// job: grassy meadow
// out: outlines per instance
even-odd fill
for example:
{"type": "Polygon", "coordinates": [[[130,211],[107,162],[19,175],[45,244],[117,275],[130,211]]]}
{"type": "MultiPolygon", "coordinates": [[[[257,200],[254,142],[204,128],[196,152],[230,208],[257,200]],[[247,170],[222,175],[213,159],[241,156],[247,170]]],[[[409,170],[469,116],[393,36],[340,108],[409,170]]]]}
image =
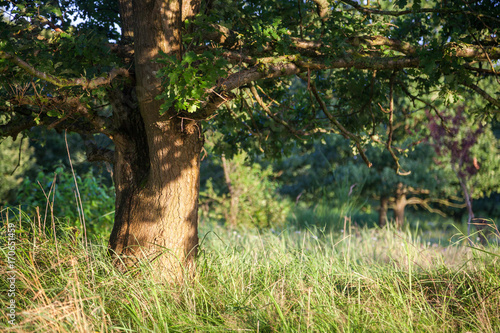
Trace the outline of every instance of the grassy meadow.
{"type": "MultiPolygon", "coordinates": [[[[43,233],[38,222],[14,211],[9,222],[16,225],[15,289],[16,315],[15,326],[8,323],[7,311],[9,282],[3,277],[1,283],[3,309],[1,313],[0,330],[4,332],[500,332],[500,251],[497,245],[470,247],[459,232],[449,235],[440,245],[417,230],[397,231],[391,228],[361,228],[350,226],[347,220],[342,232],[322,234],[319,230],[288,228],[278,231],[272,230],[228,229],[215,225],[201,224],[200,229],[200,247],[195,278],[180,285],[159,284],[148,278],[153,273],[147,264],[125,275],[114,269],[107,256],[106,241],[97,239],[85,242],[85,233],[59,224],[57,238],[48,226],[43,233]]],[[[9,271],[7,263],[6,214],[2,214],[1,246],[2,276],[7,276],[9,271]]]]}

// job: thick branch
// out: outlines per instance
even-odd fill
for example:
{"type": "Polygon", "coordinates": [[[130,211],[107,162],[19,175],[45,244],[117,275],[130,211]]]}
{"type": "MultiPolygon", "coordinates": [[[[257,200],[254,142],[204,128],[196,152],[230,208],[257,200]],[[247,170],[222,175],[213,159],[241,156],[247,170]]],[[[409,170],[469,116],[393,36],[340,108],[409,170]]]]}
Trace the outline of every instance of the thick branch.
{"type": "Polygon", "coordinates": [[[409,10],[395,11],[381,10],[364,7],[355,1],[351,0],[342,0],[342,2],[351,6],[362,13],[379,15],[392,16],[396,17],[410,14],[423,13],[433,13],[452,14],[461,13],[478,17],[486,17],[498,21],[500,21],[497,17],[482,14],[478,14],[471,11],[466,11],[457,9],[429,8],[423,8],[416,10],[411,9],[409,10]]]}
{"type": "Polygon", "coordinates": [[[317,11],[318,15],[322,21],[326,21],[328,17],[330,11],[329,10],[329,4],[327,0],[311,0],[316,4],[317,8],[317,11]]]}
{"type": "Polygon", "coordinates": [[[319,70],[341,68],[376,69],[378,70],[389,69],[414,68],[419,66],[419,59],[408,57],[403,58],[399,57],[395,58],[375,58],[339,59],[327,62],[319,62],[305,61],[301,60],[300,56],[283,56],[281,57],[272,57],[259,59],[258,64],[250,68],[242,70],[231,75],[219,85],[212,88],[209,97],[197,116],[202,119],[211,115],[219,106],[234,98],[228,93],[232,90],[261,79],[271,79],[286,76],[295,75],[310,70],[319,70]]]}
{"type": "MultiPolygon", "coordinates": [[[[489,46],[485,47],[478,45],[463,43],[458,43],[450,42],[443,46],[443,52],[449,56],[475,59],[480,61],[500,58],[500,46],[489,46]]],[[[345,42],[354,47],[361,45],[372,46],[384,46],[392,50],[400,52],[409,55],[414,55],[419,51],[426,51],[425,46],[412,46],[410,43],[382,36],[354,36],[346,39],[345,42]]],[[[236,38],[237,33],[225,27],[218,25],[212,25],[214,31],[205,33],[205,39],[218,43],[228,50],[238,50],[238,54],[242,57],[247,57],[255,53],[251,51],[254,46],[244,45],[242,41],[236,38]]],[[[308,40],[295,37],[289,37],[291,43],[290,47],[299,53],[305,55],[320,56],[324,55],[320,50],[333,50],[332,46],[325,44],[320,41],[308,40]]],[[[271,42],[260,46],[258,53],[268,52],[274,49],[274,43],[271,42]]],[[[207,49],[207,45],[200,48],[201,52],[207,49]]],[[[321,2],[323,0],[316,0],[321,2]]]]}
{"type": "Polygon", "coordinates": [[[397,40],[382,36],[357,36],[355,37],[351,37],[347,39],[348,43],[353,46],[365,45],[370,46],[385,46],[389,47],[393,50],[409,55],[409,54],[413,54],[416,52],[416,48],[410,45],[410,43],[397,40]]]}
{"type": "Polygon", "coordinates": [[[0,50],[0,58],[8,60],[22,68],[28,73],[47,82],[59,87],[63,87],[80,86],[87,89],[93,89],[99,86],[108,84],[119,76],[129,77],[129,71],[123,68],[115,68],[108,73],[106,77],[100,77],[93,79],[82,78],[68,79],[58,77],[38,70],[23,60],[16,56],[0,50]]]}

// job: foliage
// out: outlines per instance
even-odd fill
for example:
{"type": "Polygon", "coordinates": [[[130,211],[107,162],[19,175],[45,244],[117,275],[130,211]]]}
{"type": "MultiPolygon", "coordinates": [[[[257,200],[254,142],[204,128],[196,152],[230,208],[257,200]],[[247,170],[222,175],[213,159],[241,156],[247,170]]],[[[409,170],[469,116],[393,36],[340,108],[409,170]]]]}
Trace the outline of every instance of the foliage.
{"type": "Polygon", "coordinates": [[[156,97],[158,100],[164,100],[159,113],[163,114],[173,107],[178,110],[194,113],[200,108],[201,102],[208,94],[208,90],[213,87],[220,76],[224,74],[224,67],[227,61],[216,54],[206,51],[201,54],[197,54],[193,52],[187,52],[179,62],[176,56],[172,56],[162,53],[160,58],[156,61],[164,65],[158,72],[157,76],[162,79],[163,92],[156,97]]]}
{"type": "Polygon", "coordinates": [[[52,214],[61,218],[69,225],[80,226],[85,222],[86,229],[95,237],[106,235],[110,232],[114,217],[114,188],[106,186],[101,176],[95,177],[91,169],[85,174],[76,176],[77,188],[71,171],[62,167],[58,167],[53,174],[47,174],[40,171],[34,180],[26,179],[19,185],[17,202],[33,215],[35,207],[39,207],[40,211],[46,216],[52,214]]]}
{"type": "Polygon", "coordinates": [[[86,160],[85,147],[79,134],[73,133],[58,133],[54,130],[48,130],[42,127],[36,127],[27,132],[29,139],[29,144],[33,149],[33,153],[37,163],[34,167],[34,172],[30,172],[30,177],[36,177],[39,171],[50,174],[54,172],[56,168],[62,166],[69,169],[70,165],[68,157],[68,148],[71,158],[71,162],[76,173],[81,174],[87,173],[92,167],[95,173],[99,173],[100,167],[98,163],[91,163],[86,160]]]}
{"type": "MultiPolygon", "coordinates": [[[[280,183],[280,191],[295,198],[299,195],[301,201],[313,206],[320,202],[327,207],[333,208],[342,207],[344,202],[338,198],[348,198],[348,192],[352,193],[367,214],[366,218],[361,216],[362,212],[352,214],[353,220],[359,223],[368,219],[373,219],[373,213],[379,204],[370,199],[379,200],[382,195],[394,202],[398,184],[402,184],[405,189],[413,189],[411,195],[422,199],[422,203],[427,199],[444,199],[455,195],[457,191],[457,186],[441,167],[435,165],[433,160],[435,154],[431,147],[425,142],[413,145],[416,139],[411,140],[409,136],[404,138],[410,143],[394,140],[394,145],[400,147],[409,146],[406,153],[400,158],[401,169],[412,171],[407,175],[397,175],[396,166],[390,154],[384,146],[380,144],[367,145],[365,152],[373,165],[370,169],[353,153],[353,149],[348,140],[333,134],[314,141],[298,146],[293,156],[282,160],[277,166],[277,170],[283,170],[283,174],[279,177],[280,183]],[[363,202],[359,200],[360,196],[367,199],[363,202]]],[[[343,224],[344,214],[332,219],[343,224]]]]}
{"type": "Polygon", "coordinates": [[[0,176],[1,180],[0,185],[0,207],[16,198],[17,190],[18,186],[22,183],[24,174],[34,165],[35,161],[32,156],[33,152],[33,148],[29,147],[29,142],[23,137],[13,141],[13,138],[6,138],[0,142],[0,176]]]}
{"type": "MultiPolygon", "coordinates": [[[[37,225],[22,215],[22,227],[16,231],[16,329],[20,331],[99,332],[113,331],[154,332],[205,331],[227,331],[238,330],[280,332],[311,331],[320,332],[371,331],[383,332],[408,331],[443,332],[468,331],[495,332],[500,326],[499,306],[500,290],[499,251],[498,247],[471,249],[458,244],[446,246],[433,243],[413,232],[397,232],[391,229],[363,229],[348,227],[343,234],[322,235],[313,231],[286,230],[280,234],[264,231],[244,230],[240,233],[218,227],[202,229],[204,236],[195,278],[178,285],[157,283],[143,277],[156,274],[148,264],[141,265],[130,275],[120,272],[110,264],[105,245],[94,242],[87,246],[67,228],[55,237],[52,233],[38,230],[37,225]]],[[[7,261],[5,224],[0,228],[1,260],[7,261]]],[[[9,279],[0,279],[0,289],[9,290],[9,279]]],[[[0,330],[12,330],[6,320],[1,320],[0,330]]],[[[2,303],[9,302],[7,293],[1,292],[2,303]]]]}
{"type": "MultiPolygon", "coordinates": [[[[467,56],[458,56],[453,52],[471,49],[485,66],[498,66],[495,62],[483,58],[477,48],[489,49],[491,59],[496,59],[494,36],[498,35],[497,18],[493,15],[498,5],[490,0],[464,6],[457,2],[417,1],[378,1],[364,6],[355,1],[335,1],[321,10],[322,1],[299,3],[276,0],[271,2],[253,1],[211,1],[203,5],[199,14],[188,20],[182,31],[183,55],[163,54],[156,60],[165,66],[155,73],[163,80],[163,91],[159,96],[165,103],[160,112],[172,109],[173,115],[183,111],[203,114],[202,106],[218,95],[226,97],[230,111],[223,108],[211,124],[227,134],[227,141],[243,143],[245,150],[260,149],[272,155],[287,150],[297,134],[317,129],[339,131],[338,126],[331,124],[310,94],[311,82],[317,86],[320,97],[330,101],[328,108],[344,128],[364,139],[381,123],[387,124],[387,117],[379,106],[387,107],[387,95],[392,84],[396,95],[405,95],[408,87],[418,90],[420,97],[439,91],[439,100],[455,100],[469,89],[484,88],[487,76],[476,79],[476,73],[486,70],[467,56]],[[255,83],[273,103],[269,104],[274,117],[262,112],[255,102],[250,102],[244,88],[233,96],[222,84],[231,74],[243,74],[253,70],[263,73],[255,83]],[[288,65],[296,66],[308,78],[290,76],[284,71],[282,77],[268,72],[271,67],[281,68],[288,65]],[[298,47],[298,40],[312,42],[309,47],[298,47]],[[409,65],[397,65],[400,60],[408,61],[409,65]],[[345,64],[340,67],[332,65],[339,61],[345,64]],[[260,80],[267,77],[276,80],[260,80]],[[249,126],[253,134],[248,135],[249,126]]],[[[76,97],[88,111],[84,118],[93,118],[108,100],[110,91],[95,82],[111,74],[112,68],[127,67],[131,58],[117,56],[120,43],[110,48],[110,43],[119,41],[119,4],[116,0],[94,1],[73,0],[55,4],[51,1],[39,1],[35,6],[31,1],[1,2],[6,20],[2,22],[1,80],[15,85],[14,94],[5,89],[0,94],[9,107],[1,110],[15,123],[33,117],[36,123],[88,132],[91,124],[81,121],[75,128],[66,122],[54,122],[68,113],[61,107],[46,108],[42,114],[34,112],[18,117],[17,108],[53,106],[54,96],[76,97]],[[11,53],[33,67],[29,69],[11,65],[11,53]],[[85,80],[73,79],[84,76],[85,80]]],[[[490,113],[498,104],[491,95],[478,94],[487,100],[483,112],[490,113]]],[[[97,129],[103,133],[113,127],[108,125],[97,129]]],[[[130,46],[131,41],[124,38],[120,42],[130,46]]]]}
{"type": "Polygon", "coordinates": [[[467,119],[463,107],[461,107],[452,112],[441,113],[440,118],[429,114],[430,121],[429,125],[431,142],[437,154],[443,158],[437,162],[453,169],[459,179],[465,182],[471,191],[472,198],[479,198],[490,195],[493,191],[497,190],[500,183],[498,175],[500,174],[500,158],[498,152],[500,144],[491,131],[490,126],[481,122],[476,123],[471,119],[467,119]]]}
{"type": "Polygon", "coordinates": [[[227,162],[232,191],[228,192],[227,184],[215,186],[212,178],[207,180],[205,189],[201,191],[200,196],[202,211],[202,219],[228,222],[231,209],[236,209],[237,213],[236,224],[241,227],[274,228],[283,227],[291,208],[291,202],[277,193],[278,185],[275,179],[276,175],[270,166],[264,168],[259,164],[250,162],[246,153],[241,152],[227,162]],[[238,197],[236,201],[231,201],[231,195],[238,197]],[[236,207],[231,208],[231,202],[235,203],[236,207]]]}

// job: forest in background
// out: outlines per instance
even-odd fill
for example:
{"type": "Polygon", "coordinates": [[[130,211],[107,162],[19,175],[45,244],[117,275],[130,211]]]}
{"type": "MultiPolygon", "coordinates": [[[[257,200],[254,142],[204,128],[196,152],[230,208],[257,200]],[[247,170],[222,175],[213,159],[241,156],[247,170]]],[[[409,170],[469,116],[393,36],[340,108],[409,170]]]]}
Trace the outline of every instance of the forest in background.
{"type": "MultiPolygon", "coordinates": [[[[354,152],[350,142],[339,135],[333,134],[314,140],[298,142],[287,155],[268,157],[264,154],[236,151],[232,157],[218,152],[216,146],[224,145],[224,137],[208,131],[202,159],[200,207],[200,222],[233,228],[239,227],[283,229],[287,227],[318,228],[327,232],[342,229],[346,218],[357,226],[382,227],[386,222],[395,223],[397,214],[403,214],[404,224],[426,230],[451,230],[453,224],[463,227],[467,222],[467,212],[458,180],[449,166],[451,156],[439,156],[431,142],[425,139],[412,147],[402,160],[401,167],[412,172],[407,175],[397,175],[394,161],[387,150],[376,146],[368,147],[366,154],[375,165],[369,169],[354,152]]],[[[9,139],[2,141],[0,167],[3,177],[0,192],[3,207],[20,207],[33,215],[37,206],[41,210],[53,205],[56,217],[81,229],[81,216],[78,208],[81,202],[86,223],[92,236],[107,237],[113,223],[114,197],[111,166],[106,163],[90,163],[86,161],[85,149],[78,135],[35,129],[33,133],[14,142],[9,139]],[[79,195],[78,199],[68,154],[68,150],[77,180],[79,195]]],[[[474,189],[473,202],[475,216],[496,223],[500,215],[500,196],[498,192],[500,167],[499,140],[500,130],[497,122],[485,126],[468,152],[481,167],[469,178],[474,189]]],[[[464,118],[460,128],[469,129],[475,121],[464,118]]],[[[104,137],[97,137],[99,145],[108,147],[113,144],[104,137]]],[[[400,141],[409,140],[411,136],[402,131],[400,141]]],[[[409,124],[400,124],[408,132],[409,124]]]]}

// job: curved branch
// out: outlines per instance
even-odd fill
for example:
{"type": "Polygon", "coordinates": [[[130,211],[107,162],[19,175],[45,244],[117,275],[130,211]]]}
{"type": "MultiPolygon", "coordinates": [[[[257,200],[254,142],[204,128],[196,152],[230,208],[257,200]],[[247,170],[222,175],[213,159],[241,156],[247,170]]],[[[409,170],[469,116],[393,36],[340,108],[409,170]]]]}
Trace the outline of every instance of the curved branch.
{"type": "Polygon", "coordinates": [[[485,17],[496,21],[500,21],[497,17],[481,14],[478,14],[471,11],[467,11],[455,9],[431,8],[422,8],[418,10],[409,10],[395,11],[381,10],[369,8],[363,6],[356,2],[352,0],[342,0],[342,2],[351,6],[357,10],[366,14],[372,14],[379,15],[392,16],[397,17],[410,14],[423,13],[434,13],[451,14],[462,13],[479,17],[485,17]]]}
{"type": "Polygon", "coordinates": [[[271,119],[280,124],[286,128],[293,134],[298,138],[300,138],[300,135],[304,135],[304,134],[301,130],[297,131],[284,120],[274,115],[266,104],[263,102],[254,85],[250,85],[250,91],[252,95],[253,95],[257,102],[271,119]]]}
{"type": "Polygon", "coordinates": [[[464,82],[461,84],[473,90],[480,95],[486,100],[493,104],[494,105],[500,108],[500,100],[495,99],[495,98],[490,95],[485,91],[476,85],[464,82]]]}
{"type": "Polygon", "coordinates": [[[380,58],[366,58],[360,57],[355,59],[351,58],[339,59],[327,62],[302,61],[300,56],[292,55],[294,56],[271,57],[258,59],[257,64],[249,68],[230,75],[224,80],[216,86],[209,90],[209,96],[204,104],[197,113],[196,117],[200,119],[206,118],[215,112],[221,105],[234,98],[230,91],[258,80],[263,79],[269,79],[294,75],[310,70],[337,69],[346,68],[369,69],[375,70],[391,69],[414,68],[418,67],[420,62],[418,58],[408,57],[380,58]]]}
{"type": "MultiPolygon", "coordinates": [[[[392,145],[394,129],[393,123],[394,113],[394,100],[393,96],[394,88],[394,81],[395,73],[392,73],[390,80],[390,94],[389,98],[390,102],[389,111],[388,136],[386,146],[386,147],[396,164],[397,169],[396,170],[396,174],[404,176],[411,174],[411,171],[405,172],[407,171],[400,171],[401,169],[399,159],[394,152],[392,145]]],[[[386,112],[383,109],[381,110],[386,112]]],[[[382,106],[378,105],[382,108],[382,106]]]]}
{"type": "Polygon", "coordinates": [[[80,86],[87,89],[93,89],[99,86],[110,84],[117,76],[129,77],[130,75],[129,70],[122,68],[116,68],[111,70],[107,75],[107,77],[100,77],[93,79],[82,78],[68,79],[61,78],[38,70],[34,67],[18,57],[9,53],[0,50],[0,58],[8,60],[22,68],[28,73],[47,82],[59,87],[63,87],[80,86]]]}
{"type": "Polygon", "coordinates": [[[407,204],[412,205],[419,205],[427,210],[431,213],[436,213],[444,217],[446,216],[446,214],[440,210],[436,208],[431,207],[428,203],[438,203],[438,204],[450,207],[457,208],[462,208],[466,207],[466,203],[459,204],[451,202],[448,200],[444,199],[430,198],[424,199],[417,197],[412,197],[408,199],[407,200],[407,204]]]}
{"type": "Polygon", "coordinates": [[[368,159],[361,147],[360,140],[357,136],[347,130],[327,109],[326,105],[320,96],[315,86],[314,82],[310,81],[310,88],[322,110],[328,118],[340,131],[344,137],[352,139],[354,141],[359,153],[364,161],[369,168],[373,165],[368,159]]]}

